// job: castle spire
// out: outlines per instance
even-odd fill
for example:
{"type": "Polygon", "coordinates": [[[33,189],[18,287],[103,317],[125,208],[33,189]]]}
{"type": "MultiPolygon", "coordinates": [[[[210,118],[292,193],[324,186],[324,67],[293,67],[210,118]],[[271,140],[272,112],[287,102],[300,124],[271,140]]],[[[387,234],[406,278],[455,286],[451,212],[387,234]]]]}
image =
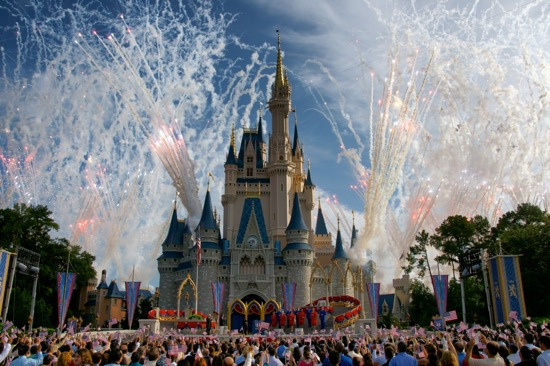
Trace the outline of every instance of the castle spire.
{"type": "Polygon", "coordinates": [[[286,230],[300,230],[307,231],[308,229],[303,219],[302,213],[301,211],[300,204],[297,191],[295,192],[293,202],[292,212],[290,221],[286,230]]]}
{"type": "Polygon", "coordinates": [[[280,90],[281,89],[285,86],[285,79],[281,47],[281,36],[279,30],[277,30],[278,38],[278,48],[277,59],[276,74],[275,81],[274,85],[276,89],[280,90]]]}
{"type": "Polygon", "coordinates": [[[340,228],[340,220],[338,216],[338,228],[336,242],[335,250],[333,255],[332,260],[340,259],[344,259],[348,260],[349,258],[345,251],[344,250],[343,245],[340,228]]]}
{"type": "Polygon", "coordinates": [[[292,150],[292,154],[295,156],[298,149],[301,149],[298,133],[298,126],[296,109],[291,110],[294,114],[294,133],[292,150]]]}
{"type": "Polygon", "coordinates": [[[328,231],[326,225],[323,213],[322,211],[320,197],[318,199],[318,210],[317,221],[315,230],[315,234],[318,235],[328,235],[328,231]]]}

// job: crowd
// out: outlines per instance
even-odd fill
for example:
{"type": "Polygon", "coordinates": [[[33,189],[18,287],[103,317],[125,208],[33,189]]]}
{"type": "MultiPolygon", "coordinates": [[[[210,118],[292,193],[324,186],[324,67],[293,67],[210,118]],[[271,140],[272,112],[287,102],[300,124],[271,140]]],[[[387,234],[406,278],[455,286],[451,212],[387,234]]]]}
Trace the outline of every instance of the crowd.
{"type": "Polygon", "coordinates": [[[52,334],[37,331],[31,334],[3,332],[0,347],[0,363],[13,366],[187,366],[550,366],[550,337],[547,333],[529,332],[506,335],[480,328],[476,330],[427,333],[420,335],[415,331],[398,334],[391,332],[378,332],[374,337],[368,334],[354,335],[347,333],[313,334],[297,337],[291,335],[235,336],[219,337],[215,335],[191,336],[184,335],[177,331],[166,331],[162,334],[149,334],[144,329],[131,333],[112,333],[108,336],[100,333],[52,334]]]}

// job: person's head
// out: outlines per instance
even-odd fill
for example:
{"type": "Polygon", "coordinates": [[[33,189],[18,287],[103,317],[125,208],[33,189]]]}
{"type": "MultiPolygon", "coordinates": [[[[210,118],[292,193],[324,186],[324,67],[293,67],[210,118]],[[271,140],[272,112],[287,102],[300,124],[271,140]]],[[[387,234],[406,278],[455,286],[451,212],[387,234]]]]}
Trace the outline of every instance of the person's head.
{"type": "Polygon", "coordinates": [[[457,341],[454,345],[455,350],[459,353],[464,351],[464,347],[465,347],[463,342],[461,341],[457,341]]]}
{"type": "Polygon", "coordinates": [[[407,350],[407,343],[406,343],[403,341],[399,341],[397,345],[398,352],[401,353],[406,352],[407,350]]]}
{"type": "Polygon", "coordinates": [[[202,357],[198,358],[196,358],[193,364],[193,366],[207,366],[207,364],[206,360],[202,357]]]}
{"type": "Polygon", "coordinates": [[[27,345],[23,344],[19,344],[18,349],[18,354],[19,356],[23,356],[30,355],[30,347],[27,345]]]}
{"type": "Polygon", "coordinates": [[[96,352],[92,354],[92,362],[94,365],[98,365],[101,364],[102,358],[102,354],[98,352],[96,352]]]}
{"type": "Polygon", "coordinates": [[[440,359],[440,366],[459,366],[457,356],[456,358],[455,354],[449,351],[443,351],[443,352],[440,359]]]}
{"type": "Polygon", "coordinates": [[[276,352],[275,348],[271,346],[269,346],[268,349],[268,353],[270,356],[274,356],[276,352]]]}
{"type": "Polygon", "coordinates": [[[518,352],[518,350],[519,350],[517,345],[513,343],[511,345],[510,343],[509,349],[510,347],[510,352],[513,354],[518,352]]]}
{"type": "Polygon", "coordinates": [[[68,366],[70,365],[72,361],[72,357],[70,352],[61,352],[61,353],[58,358],[58,360],[56,364],[58,366],[68,366]]]}
{"type": "Polygon", "coordinates": [[[530,348],[527,346],[522,346],[519,351],[519,355],[521,360],[524,361],[531,360],[533,359],[533,355],[530,348]]]}
{"type": "Polygon", "coordinates": [[[525,341],[529,344],[533,344],[534,342],[534,335],[531,333],[525,333],[525,341]]]}
{"type": "Polygon", "coordinates": [[[303,358],[307,360],[309,360],[311,357],[311,350],[309,346],[305,346],[303,350],[303,358]]]}
{"type": "Polygon", "coordinates": [[[120,364],[123,358],[123,355],[121,350],[119,349],[121,348],[119,348],[111,349],[111,350],[109,354],[108,362],[111,364],[120,364]]]}
{"type": "Polygon", "coordinates": [[[133,352],[131,355],[131,362],[133,363],[137,363],[140,361],[140,357],[141,358],[139,353],[137,352],[133,352]]]}
{"type": "Polygon", "coordinates": [[[160,356],[159,350],[158,347],[154,346],[148,351],[147,356],[147,357],[150,361],[154,361],[157,360],[160,356]]]}
{"type": "Polygon", "coordinates": [[[437,352],[437,348],[434,344],[430,343],[425,345],[425,349],[428,355],[429,354],[436,354],[437,352]]]}
{"type": "Polygon", "coordinates": [[[342,353],[345,348],[343,343],[340,341],[338,341],[335,346],[335,350],[340,353],[342,353]]]}
{"type": "Polygon", "coordinates": [[[499,345],[498,343],[494,341],[491,341],[486,344],[486,349],[485,351],[489,357],[495,357],[498,353],[499,349],[499,345]]]}
{"type": "Polygon", "coordinates": [[[386,360],[389,360],[393,358],[395,352],[393,347],[392,346],[388,346],[384,348],[384,353],[386,360]]]}
{"type": "Polygon", "coordinates": [[[45,356],[44,357],[42,363],[43,366],[49,366],[53,363],[54,357],[52,355],[48,354],[45,356]]]}
{"type": "Polygon", "coordinates": [[[550,349],[550,336],[546,335],[539,337],[539,342],[542,350],[546,350],[550,349]]]}
{"type": "Polygon", "coordinates": [[[82,349],[78,349],[74,357],[75,364],[76,366],[87,365],[93,365],[92,356],[89,350],[85,348],[82,349]]]}
{"type": "Polygon", "coordinates": [[[329,352],[329,359],[331,366],[335,366],[339,365],[341,359],[340,352],[336,350],[329,352]]]}
{"type": "Polygon", "coordinates": [[[233,366],[234,364],[234,359],[230,356],[228,356],[223,359],[222,366],[233,366]]]}
{"type": "Polygon", "coordinates": [[[510,354],[510,352],[508,348],[504,345],[503,344],[499,344],[498,354],[504,359],[508,359],[507,358],[510,354]]]}

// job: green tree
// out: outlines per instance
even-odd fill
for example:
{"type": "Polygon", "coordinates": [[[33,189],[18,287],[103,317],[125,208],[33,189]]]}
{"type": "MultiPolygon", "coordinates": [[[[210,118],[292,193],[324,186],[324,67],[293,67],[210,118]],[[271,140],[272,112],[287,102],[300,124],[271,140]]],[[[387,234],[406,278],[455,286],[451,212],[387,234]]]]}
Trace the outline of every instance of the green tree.
{"type": "MultiPolygon", "coordinates": [[[[489,324],[488,311],[485,290],[481,275],[464,278],[466,315],[468,322],[475,322],[479,324],[489,324]]],[[[462,319],[462,306],[460,281],[452,278],[449,282],[447,305],[447,310],[456,310],[459,319],[462,319]]]]}
{"type": "Polygon", "coordinates": [[[421,280],[413,280],[411,284],[411,302],[409,308],[409,313],[411,322],[417,324],[425,326],[430,324],[432,318],[438,314],[438,311],[435,296],[421,280]]]}
{"type": "MultiPolygon", "coordinates": [[[[64,239],[52,238],[50,234],[59,229],[58,225],[51,217],[52,213],[46,206],[18,204],[12,209],[0,209],[0,247],[14,253],[19,246],[41,255],[35,310],[34,326],[57,326],[57,313],[56,309],[57,299],[56,273],[68,271],[77,273],[76,289],[85,287],[90,279],[96,277],[96,273],[93,264],[95,257],[86,252],[82,252],[80,247],[71,245],[64,239]]],[[[8,317],[14,316],[12,320],[17,326],[25,325],[30,311],[31,293],[33,278],[16,273],[8,317]]],[[[76,311],[76,300],[71,305],[76,311]]],[[[77,297],[73,295],[73,301],[77,297]]]]}
{"type": "Polygon", "coordinates": [[[515,211],[511,211],[503,215],[494,229],[493,234],[498,240],[493,242],[489,252],[492,256],[500,253],[505,254],[519,255],[521,273],[527,312],[531,316],[545,316],[549,315],[548,306],[550,299],[550,292],[542,291],[544,279],[550,276],[550,238],[550,215],[536,206],[528,203],[519,205],[515,211]]]}
{"type": "Polygon", "coordinates": [[[423,230],[417,234],[415,239],[417,244],[412,245],[410,248],[406,258],[407,264],[401,268],[406,272],[404,273],[410,274],[414,270],[416,270],[419,277],[422,278],[424,277],[427,270],[431,277],[431,272],[428,255],[427,251],[429,246],[431,246],[429,233],[423,230]]]}
{"type": "Polygon", "coordinates": [[[470,248],[485,248],[489,247],[492,239],[490,224],[486,218],[478,215],[473,218],[457,215],[448,217],[436,230],[436,234],[432,235],[430,239],[430,244],[442,253],[434,259],[439,263],[452,266],[453,272],[453,277],[455,277],[455,271],[461,255],[470,248]]]}

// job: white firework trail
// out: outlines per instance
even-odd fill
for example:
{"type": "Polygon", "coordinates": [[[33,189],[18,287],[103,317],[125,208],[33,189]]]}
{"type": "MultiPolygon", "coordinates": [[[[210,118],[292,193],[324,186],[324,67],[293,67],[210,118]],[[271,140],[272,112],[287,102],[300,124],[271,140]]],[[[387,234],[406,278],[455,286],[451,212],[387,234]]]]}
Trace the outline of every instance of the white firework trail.
{"type": "MultiPolygon", "coordinates": [[[[151,281],[156,275],[155,266],[151,266],[159,251],[159,243],[163,238],[176,190],[185,207],[178,205],[179,217],[200,215],[200,189],[207,187],[196,183],[206,179],[207,173],[222,174],[232,123],[239,127],[257,120],[255,105],[267,99],[274,68],[274,46],[252,47],[225,33],[235,18],[210,2],[165,1],[77,1],[72,3],[12,0],[0,4],[0,10],[6,16],[0,53],[0,149],[4,156],[27,147],[32,159],[32,170],[20,168],[25,185],[18,182],[20,173],[4,174],[8,167],[2,166],[2,207],[9,207],[18,201],[47,205],[61,228],[59,234],[81,245],[96,256],[96,265],[108,267],[110,277],[125,276],[134,263],[142,281],[151,281]],[[230,49],[242,50],[249,57],[232,60],[225,56],[230,49]],[[94,175],[98,166],[108,168],[102,175],[94,175]]],[[[220,194],[224,182],[221,178],[217,186],[212,187],[213,194],[220,194]]]]}

